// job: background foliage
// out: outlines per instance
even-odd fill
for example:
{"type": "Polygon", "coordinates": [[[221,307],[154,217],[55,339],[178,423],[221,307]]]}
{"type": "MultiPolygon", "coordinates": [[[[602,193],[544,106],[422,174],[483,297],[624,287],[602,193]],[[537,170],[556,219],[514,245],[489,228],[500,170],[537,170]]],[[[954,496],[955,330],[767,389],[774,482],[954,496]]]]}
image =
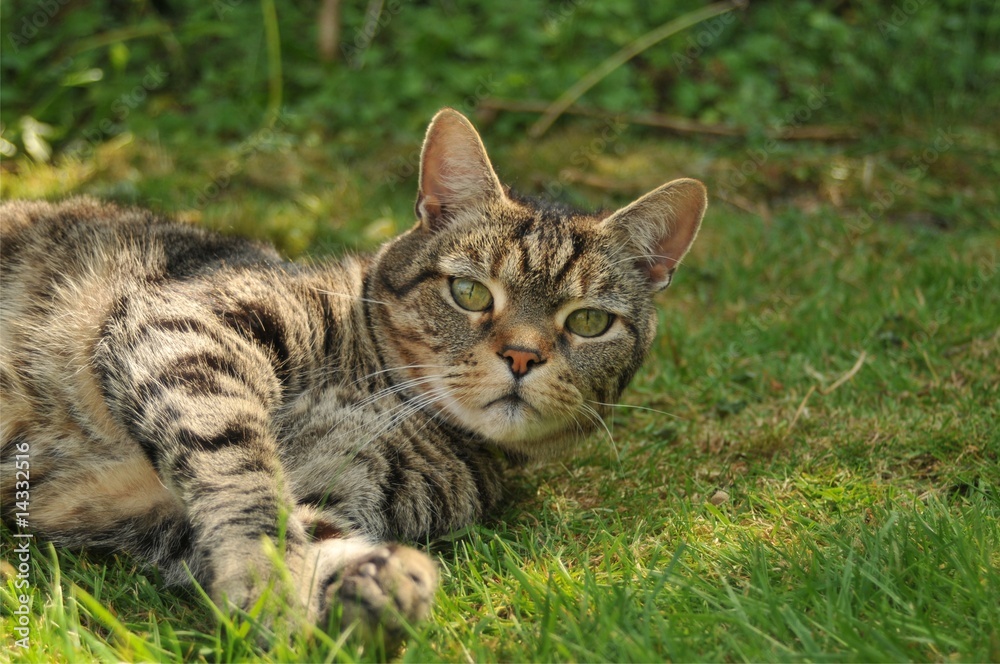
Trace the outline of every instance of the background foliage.
{"type": "MultiPolygon", "coordinates": [[[[884,133],[921,118],[952,114],[990,119],[1000,101],[998,87],[1000,18],[993,0],[862,2],[789,2],[756,2],[736,12],[733,23],[710,22],[678,35],[622,66],[587,95],[586,102],[614,113],[645,109],[760,130],[793,114],[816,87],[831,98],[812,121],[837,124],[846,120],[884,133]]],[[[277,8],[283,107],[296,118],[294,129],[312,127],[342,143],[356,144],[401,134],[410,138],[444,102],[471,110],[482,97],[551,100],[606,57],[650,29],[700,5],[689,0],[653,2],[597,0],[511,1],[501,6],[467,0],[412,2],[389,0],[372,28],[366,30],[365,2],[343,2],[339,62],[325,63],[316,58],[316,2],[284,3],[277,8]]],[[[268,105],[269,61],[266,48],[267,4],[246,0],[100,0],[85,3],[68,0],[33,0],[3,3],[2,70],[5,90],[0,102],[7,140],[22,144],[27,117],[50,127],[49,141],[61,148],[101,132],[101,121],[111,117],[116,131],[156,131],[167,140],[244,137],[262,124],[268,105]],[[120,103],[142,84],[151,66],[165,74],[139,112],[126,113],[120,103]]],[[[493,134],[499,138],[516,136],[529,118],[519,116],[502,121],[493,134]]]]}

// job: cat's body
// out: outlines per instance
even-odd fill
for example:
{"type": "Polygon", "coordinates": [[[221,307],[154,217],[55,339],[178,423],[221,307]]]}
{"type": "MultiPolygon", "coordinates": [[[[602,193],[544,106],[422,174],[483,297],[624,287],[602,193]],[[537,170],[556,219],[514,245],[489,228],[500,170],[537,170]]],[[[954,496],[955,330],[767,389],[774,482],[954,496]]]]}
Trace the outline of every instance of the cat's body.
{"type": "MultiPolygon", "coordinates": [[[[31,443],[31,526],[60,544],[132,549],[157,563],[172,582],[185,580],[180,563],[194,561],[180,543],[191,538],[182,500],[159,479],[151,459],[199,466],[215,475],[211,453],[194,459],[187,444],[158,449],[151,439],[181,428],[194,446],[219,450],[241,438],[273,443],[289,493],[299,505],[325,509],[322,529],[362,533],[373,541],[440,535],[468,524],[498,499],[503,465],[495,447],[469,440],[469,435],[434,420],[423,410],[404,408],[370,334],[371,302],[360,297],[367,260],[351,259],[318,269],[281,262],[275,254],[241,240],[215,237],[194,228],[175,226],[140,210],[122,210],[81,198],[56,206],[39,202],[4,207],[3,358],[5,448],[31,443]],[[191,411],[182,421],[170,412],[174,398],[191,411]]],[[[13,482],[4,482],[4,506],[14,507],[13,482]]],[[[240,487],[241,498],[252,506],[249,484],[240,487]]],[[[269,519],[257,525],[274,531],[278,524],[269,519]]],[[[4,466],[4,478],[14,477],[12,466],[4,466]]],[[[225,512],[226,503],[207,508],[225,512]]],[[[261,463],[272,454],[261,450],[261,463]]]]}
{"type": "Polygon", "coordinates": [[[565,448],[592,428],[597,415],[619,396],[644,357],[656,328],[652,294],[664,286],[697,230],[704,208],[704,189],[692,180],[673,182],[609,218],[548,212],[513,199],[500,186],[472,126],[454,111],[443,111],[432,124],[424,150],[417,226],[373,255],[315,267],[285,263],[270,249],[159,220],[148,213],[75,198],[62,204],[12,203],[0,208],[2,243],[0,382],[2,389],[2,503],[8,519],[17,509],[16,458],[30,458],[30,529],[60,544],[126,551],[160,567],[168,582],[185,583],[191,574],[219,598],[251,606],[272,574],[263,540],[281,541],[297,599],[316,618],[339,600],[348,618],[388,621],[381,609],[390,602],[407,621],[426,616],[436,583],[435,568],[423,554],[384,541],[429,539],[467,525],[488,512],[502,496],[502,475],[512,461],[565,448]]]}

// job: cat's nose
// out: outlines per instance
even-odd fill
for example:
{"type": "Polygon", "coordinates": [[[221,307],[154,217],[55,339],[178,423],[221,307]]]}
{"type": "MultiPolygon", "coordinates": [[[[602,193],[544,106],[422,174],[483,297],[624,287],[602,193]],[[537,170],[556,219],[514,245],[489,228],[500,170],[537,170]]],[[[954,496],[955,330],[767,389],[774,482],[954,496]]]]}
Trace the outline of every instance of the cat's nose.
{"type": "Polygon", "coordinates": [[[515,346],[506,346],[499,354],[507,363],[511,371],[515,377],[519,378],[525,375],[534,367],[541,364],[545,361],[538,352],[533,350],[515,346]]]}

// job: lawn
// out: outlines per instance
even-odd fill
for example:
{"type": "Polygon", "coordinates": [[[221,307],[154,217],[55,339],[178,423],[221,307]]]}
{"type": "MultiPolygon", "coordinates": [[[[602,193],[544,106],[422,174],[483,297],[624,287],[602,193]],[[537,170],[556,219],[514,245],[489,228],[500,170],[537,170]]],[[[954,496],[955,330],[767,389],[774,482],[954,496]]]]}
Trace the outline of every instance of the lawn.
{"type": "MultiPolygon", "coordinates": [[[[421,543],[441,564],[443,582],[431,622],[417,627],[399,657],[405,661],[1000,661],[1000,197],[1000,135],[996,119],[965,97],[908,114],[879,114],[896,102],[886,94],[872,114],[837,115],[838,101],[819,102],[807,125],[854,129],[836,140],[768,140],[765,121],[735,136],[670,131],[597,118],[565,118],[539,139],[525,136],[534,114],[489,110],[487,102],[444,93],[436,103],[462,107],[477,121],[501,179],[530,195],[550,195],[587,207],[614,207],[673,177],[695,176],[708,184],[712,200],[700,237],[661,302],[660,332],[651,356],[603,431],[566,458],[533,465],[513,479],[510,503],[494,519],[440,541],[421,543]]],[[[419,130],[326,132],[304,121],[301,108],[243,131],[211,130],[200,138],[143,105],[139,126],[47,160],[19,154],[2,161],[2,197],[54,198],[77,192],[150,205],[190,222],[273,240],[289,256],[313,260],[348,251],[366,251],[411,224],[419,130]]],[[[278,623],[275,637],[262,640],[252,618],[220,619],[197,591],[162,590],[156,573],[123,558],[60,550],[32,540],[27,590],[18,588],[16,537],[5,524],[2,531],[3,658],[15,661],[372,661],[387,654],[344,638],[278,623]],[[30,647],[15,647],[21,593],[29,596],[30,647]]],[[[806,93],[785,112],[812,102],[806,93]]]]}

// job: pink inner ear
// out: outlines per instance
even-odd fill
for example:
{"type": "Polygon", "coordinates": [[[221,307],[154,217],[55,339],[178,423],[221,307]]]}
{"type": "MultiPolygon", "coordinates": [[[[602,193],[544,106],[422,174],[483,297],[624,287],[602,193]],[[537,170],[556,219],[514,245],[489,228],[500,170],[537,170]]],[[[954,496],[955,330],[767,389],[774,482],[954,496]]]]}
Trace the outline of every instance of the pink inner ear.
{"type": "Polygon", "coordinates": [[[416,206],[418,218],[426,218],[430,220],[438,218],[441,214],[442,210],[438,197],[433,194],[428,194],[421,192],[416,206]]]}
{"type": "Polygon", "coordinates": [[[645,271],[652,285],[656,288],[663,289],[669,284],[673,273],[695,239],[707,204],[706,190],[700,182],[690,179],[679,179],[666,184],[642,197],[630,205],[612,215],[603,222],[637,252],[637,266],[645,271]]]}
{"type": "Polygon", "coordinates": [[[656,281],[663,278],[668,278],[676,268],[692,244],[699,228],[701,219],[704,213],[705,201],[700,191],[696,191],[692,194],[674,197],[670,204],[673,209],[672,218],[668,219],[665,225],[665,234],[659,239],[657,253],[664,257],[650,268],[651,277],[656,281]]]}
{"type": "MultiPolygon", "coordinates": [[[[657,260],[651,263],[640,263],[644,268],[650,281],[655,284],[661,284],[665,282],[669,282],[676,267],[669,267],[676,262],[672,260],[657,260]]],[[[660,254],[667,255],[663,250],[660,254]]]]}

